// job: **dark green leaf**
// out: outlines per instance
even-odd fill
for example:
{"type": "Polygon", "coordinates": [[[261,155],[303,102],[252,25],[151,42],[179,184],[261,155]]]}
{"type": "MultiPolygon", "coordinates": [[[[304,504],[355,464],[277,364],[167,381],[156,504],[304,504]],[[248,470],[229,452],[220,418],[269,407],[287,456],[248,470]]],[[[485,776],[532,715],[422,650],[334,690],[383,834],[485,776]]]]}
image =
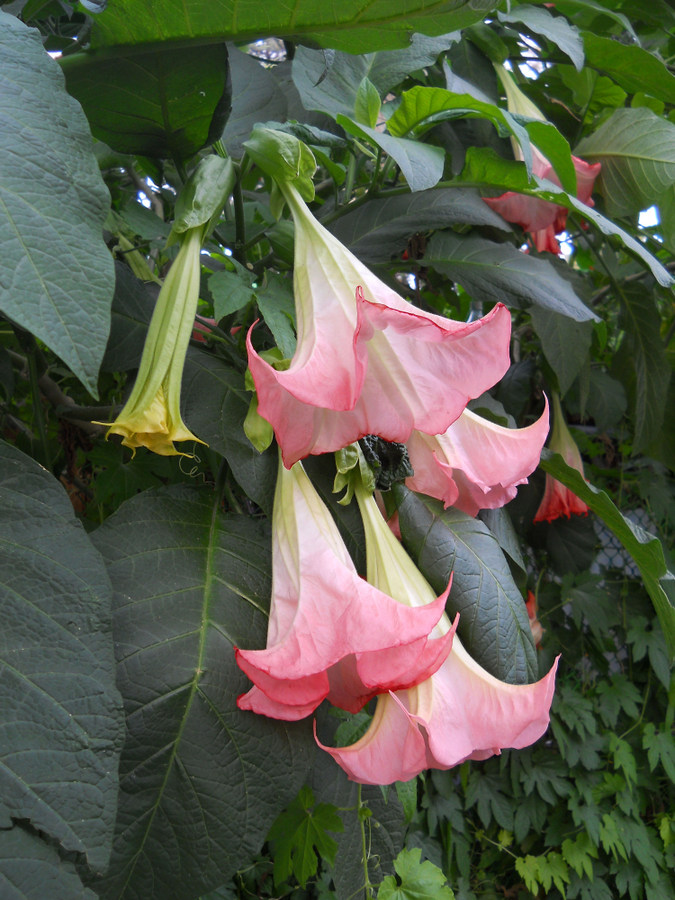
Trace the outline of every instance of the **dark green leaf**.
{"type": "Polygon", "coordinates": [[[625,412],[627,405],[626,395],[622,384],[603,371],[591,368],[588,393],[586,401],[586,411],[593,420],[600,430],[604,430],[616,426],[625,412]]]}
{"type": "Polygon", "coordinates": [[[524,601],[514,582],[507,562],[496,540],[482,522],[454,509],[443,510],[442,504],[423,495],[417,495],[398,485],[391,489],[398,504],[399,518],[404,544],[428,581],[439,594],[447,587],[451,572],[453,581],[447,608],[451,617],[460,612],[458,631],[461,641],[476,661],[494,676],[510,683],[526,683],[538,679],[538,667],[524,601]]]}
{"type": "Polygon", "coordinates": [[[257,304],[279,348],[286,358],[291,359],[296,349],[295,319],[295,304],[292,283],[289,279],[271,271],[267,276],[266,282],[256,293],[257,304]]]}
{"type": "Polygon", "coordinates": [[[523,308],[533,304],[580,322],[596,317],[577,296],[569,282],[561,277],[549,262],[523,253],[509,243],[498,244],[481,238],[444,232],[433,235],[424,257],[424,263],[461,284],[474,299],[490,302],[504,302],[517,308],[523,308]]]}
{"type": "Polygon", "coordinates": [[[243,267],[239,267],[235,272],[223,269],[215,272],[208,278],[208,287],[213,297],[214,307],[214,316],[217,322],[224,317],[243,308],[254,299],[255,294],[252,286],[253,276],[243,267]]]}
{"type": "Polygon", "coordinates": [[[301,0],[293,6],[286,6],[273,0],[260,0],[253,4],[232,0],[215,0],[210,4],[198,3],[186,7],[181,0],[155,0],[151,7],[141,7],[133,0],[117,0],[95,19],[92,42],[95,47],[196,39],[206,43],[236,38],[240,41],[253,40],[270,35],[357,53],[408,46],[411,33],[445,34],[480,20],[496,5],[494,0],[446,0],[440,8],[419,0],[390,0],[384,5],[376,0],[343,0],[339,8],[327,5],[321,0],[301,0]]]}
{"type": "Polygon", "coordinates": [[[207,488],[178,486],[143,492],[124,504],[92,536],[106,560],[114,590],[114,624],[119,686],[124,698],[127,716],[127,738],[120,768],[119,812],[110,874],[100,887],[103,898],[171,896],[172,900],[189,899],[224,882],[258,849],[273,819],[297,792],[305,778],[311,755],[307,723],[293,727],[236,709],[236,698],[249,684],[235,664],[233,646],[264,647],[270,589],[270,543],[266,523],[221,513],[219,497],[207,488]]]}
{"type": "Polygon", "coordinates": [[[83,886],[72,862],[61,861],[56,850],[37,835],[18,825],[10,829],[0,831],[0,888],[4,900],[58,900],[97,900],[97,895],[83,886]]]}
{"type": "Polygon", "coordinates": [[[606,493],[589,484],[577,470],[567,465],[561,456],[544,449],[540,466],[573,491],[598,515],[631,555],[638,566],[646,589],[652,600],[665,636],[671,658],[675,653],[675,598],[670,587],[673,577],[667,568],[661,543],[657,538],[651,535],[622,515],[606,493]]]}
{"type": "Polygon", "coordinates": [[[259,122],[276,121],[281,122],[293,117],[295,106],[300,107],[300,102],[290,77],[290,63],[280,63],[271,70],[265,67],[256,59],[234,45],[228,45],[230,70],[232,83],[232,109],[222,136],[229,154],[239,158],[244,152],[243,143],[250,135],[254,125],[259,122]]]}
{"type": "Polygon", "coordinates": [[[111,200],[98,170],[88,124],[78,104],[67,95],[59,67],[44,51],[39,34],[4,12],[0,12],[0,240],[3,248],[0,260],[0,310],[46,343],[65,362],[95,397],[98,371],[110,327],[110,306],[114,284],[112,259],[102,239],[102,228],[111,200]]]}
{"type": "Polygon", "coordinates": [[[504,792],[504,786],[501,777],[494,775],[487,775],[475,770],[471,775],[466,792],[466,804],[467,810],[475,805],[482,823],[487,828],[494,819],[501,827],[511,831],[513,827],[513,806],[509,799],[504,792]]]}
{"type": "Polygon", "coordinates": [[[362,260],[370,263],[388,261],[392,255],[399,254],[405,249],[407,241],[413,234],[456,224],[484,225],[508,231],[511,227],[483,201],[476,190],[467,188],[431,190],[374,200],[343,216],[330,225],[330,230],[362,260]]]}
{"type": "Polygon", "coordinates": [[[660,332],[661,317],[651,294],[641,289],[627,286],[621,291],[622,307],[622,319],[626,332],[624,340],[628,358],[631,364],[630,375],[634,377],[634,395],[633,400],[635,431],[634,452],[642,450],[659,435],[664,419],[671,373],[665,348],[660,332]]]}
{"type": "Polygon", "coordinates": [[[404,49],[365,54],[358,56],[348,52],[336,52],[327,71],[324,52],[303,47],[298,48],[293,61],[293,79],[306,109],[324,112],[334,116],[339,113],[350,117],[354,117],[356,97],[361,80],[367,77],[382,95],[406,78],[411,71],[434,63],[440,53],[453,43],[458,35],[447,35],[437,38],[430,38],[420,34],[413,34],[410,46],[404,49]]]}
{"type": "Polygon", "coordinates": [[[545,308],[533,307],[530,313],[535,330],[541,341],[544,354],[549,364],[557,377],[560,394],[564,395],[572,384],[587,359],[592,339],[593,327],[590,321],[580,322],[545,308]]]}
{"type": "Polygon", "coordinates": [[[261,454],[252,445],[243,431],[243,424],[252,395],[244,389],[244,377],[218,358],[205,352],[189,348],[186,360],[182,390],[182,403],[186,424],[215,451],[225,456],[238,483],[251,499],[267,513],[271,515],[278,463],[276,448],[270,448],[261,454]],[[209,396],[209,403],[204,403],[204,396],[209,396]]]}
{"type": "MultiPolygon", "coordinates": [[[[0,645],[0,828],[9,828],[12,820],[23,820],[65,850],[84,854],[93,871],[103,871],[109,858],[117,792],[117,765],[124,732],[120,697],[116,690],[110,617],[111,586],[103,561],[76,518],[63,488],[44,468],[9,445],[0,444],[0,479],[3,501],[0,511],[0,602],[2,626],[0,645]]],[[[32,846],[27,852],[51,865],[52,855],[42,841],[43,850],[32,846]]],[[[0,845],[4,846],[5,832],[0,831],[0,845]]]]}
{"type": "Polygon", "coordinates": [[[546,549],[554,570],[561,576],[571,573],[580,573],[589,568],[595,558],[598,546],[598,539],[591,519],[585,516],[575,516],[569,518],[561,517],[553,521],[539,524],[536,529],[544,536],[546,549]]]}
{"type": "Polygon", "coordinates": [[[589,162],[600,162],[602,166],[598,187],[605,197],[607,208],[611,216],[633,213],[657,203],[665,191],[675,183],[675,125],[644,107],[618,109],[598,130],[580,142],[575,151],[589,162]]]}
{"type": "Polygon", "coordinates": [[[224,43],[203,47],[165,47],[141,54],[120,51],[119,55],[76,54],[62,58],[68,90],[83,106],[95,136],[119,152],[154,157],[175,157],[186,160],[221,135],[229,112],[228,53],[224,43]]]}
{"type": "Polygon", "coordinates": [[[154,285],[147,285],[137,279],[126,264],[115,261],[115,290],[112,306],[112,317],[110,334],[101,366],[103,372],[127,371],[138,367],[141,357],[147,331],[147,327],[151,317],[159,287],[154,285]]]}
{"type": "Polygon", "coordinates": [[[586,65],[596,68],[610,76],[629,93],[643,91],[670,104],[675,103],[675,78],[662,60],[636,44],[627,44],[609,37],[587,31],[583,34],[586,65]]]}
{"type": "Polygon", "coordinates": [[[495,538],[501,548],[524,573],[526,570],[519,539],[508,512],[504,507],[497,509],[487,509],[479,511],[479,517],[484,523],[495,538]]]}

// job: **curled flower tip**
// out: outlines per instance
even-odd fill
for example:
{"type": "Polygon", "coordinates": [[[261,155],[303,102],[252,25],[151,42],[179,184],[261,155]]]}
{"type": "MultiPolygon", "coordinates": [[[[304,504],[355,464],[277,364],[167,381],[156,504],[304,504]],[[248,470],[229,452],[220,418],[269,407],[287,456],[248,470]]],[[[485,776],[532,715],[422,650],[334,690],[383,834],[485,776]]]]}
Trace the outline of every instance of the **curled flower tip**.
{"type": "Polygon", "coordinates": [[[490,675],[473,660],[455,636],[452,650],[442,667],[426,681],[406,691],[392,692],[380,695],[370,727],[360,740],[348,747],[332,748],[316,742],[333,757],[353,781],[366,784],[388,784],[398,780],[406,781],[429,768],[448,769],[468,759],[481,760],[500,753],[502,749],[527,747],[543,735],[548,726],[558,659],[545,677],[533,684],[515,685],[502,682],[490,675]]]}
{"type": "Polygon", "coordinates": [[[538,464],[549,429],[548,401],[545,399],[545,408],[541,417],[531,425],[520,429],[502,427],[467,410],[442,434],[433,436],[414,431],[408,443],[408,450],[414,475],[406,480],[406,485],[411,489],[442,500],[446,508],[452,505],[474,517],[480,509],[493,509],[503,506],[515,497],[518,485],[525,483],[538,464]]]}
{"type": "Polygon", "coordinates": [[[353,713],[382,691],[412,686],[438,669],[448,653],[453,635],[431,633],[443,614],[447,591],[437,599],[431,590],[413,604],[360,578],[330,513],[314,489],[300,462],[289,470],[280,464],[275,497],[272,527],[272,596],[266,649],[236,651],[236,662],[255,686],[237,702],[240,708],[277,718],[294,719],[306,716],[326,698],[353,713]]]}
{"type": "MultiPolygon", "coordinates": [[[[589,508],[585,502],[554,477],[546,473],[545,488],[543,497],[534,518],[533,522],[550,521],[563,517],[569,518],[573,515],[587,515],[589,508]]],[[[560,454],[568,465],[576,469],[583,475],[584,470],[580,452],[566,424],[558,395],[553,394],[553,427],[549,446],[551,450],[560,454]]]]}

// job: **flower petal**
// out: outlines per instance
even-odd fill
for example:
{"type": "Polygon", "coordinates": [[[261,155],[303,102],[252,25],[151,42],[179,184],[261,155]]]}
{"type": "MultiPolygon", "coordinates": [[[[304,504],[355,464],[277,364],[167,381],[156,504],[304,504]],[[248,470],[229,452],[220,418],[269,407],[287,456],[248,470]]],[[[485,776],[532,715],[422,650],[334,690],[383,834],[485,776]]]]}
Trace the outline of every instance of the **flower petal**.
{"type": "MultiPolygon", "coordinates": [[[[544,494],[533,521],[550,521],[564,516],[568,518],[573,514],[580,515],[586,515],[589,509],[585,502],[578,497],[560,482],[547,473],[546,477],[544,494]]],[[[580,452],[567,426],[558,395],[553,394],[553,426],[549,445],[551,450],[561,454],[567,465],[577,469],[583,476],[584,470],[580,452]]]]}
{"type": "Polygon", "coordinates": [[[318,705],[329,691],[328,669],[355,653],[357,674],[362,668],[370,680],[367,685],[359,684],[356,697],[373,696],[391,683],[415,684],[442,663],[444,642],[428,639],[431,631],[442,616],[447,592],[435,600],[426,593],[416,608],[395,599],[359,577],[330,513],[317,494],[300,463],[288,471],[280,464],[273,513],[273,587],[267,646],[264,650],[236,650],[237,664],[272,702],[295,706],[318,705]],[[367,654],[381,653],[370,662],[367,654]]]}
{"type": "Polygon", "coordinates": [[[447,769],[469,759],[485,759],[508,747],[521,748],[534,742],[544,733],[548,725],[557,661],[547,675],[535,684],[513,685],[501,682],[482,669],[469,655],[455,636],[452,649],[444,665],[429,679],[410,690],[380,695],[372,723],[365,735],[352,746],[340,748],[321,747],[331,754],[352,780],[368,784],[386,784],[398,780],[408,780],[427,768],[447,769]]]}
{"type": "Polygon", "coordinates": [[[431,436],[414,430],[407,447],[414,475],[405,481],[410,489],[441,499],[446,507],[452,505],[473,516],[481,509],[494,509],[502,506],[515,496],[518,484],[524,484],[539,462],[541,451],[548,433],[548,401],[541,417],[531,425],[520,429],[505,428],[489,421],[466,409],[444,434],[431,436]]]}
{"type": "Polygon", "coordinates": [[[466,325],[419,309],[404,300],[380,280],[316,220],[291,184],[281,185],[296,225],[294,288],[298,326],[297,349],[288,369],[278,372],[257,354],[248,335],[249,365],[258,394],[258,412],[272,424],[287,467],[307,455],[335,451],[372,432],[392,441],[405,441],[414,427],[432,433],[444,431],[460,413],[466,402],[494,384],[507,370],[511,314],[500,304],[483,319],[466,325]]]}
{"type": "Polygon", "coordinates": [[[302,705],[283,704],[270,699],[264,692],[254,685],[247,693],[239,696],[237,700],[238,709],[254,712],[261,715],[286,721],[297,721],[307,717],[316,709],[317,703],[313,702],[302,705]]]}
{"type": "Polygon", "coordinates": [[[439,671],[426,682],[400,696],[403,703],[408,706],[410,715],[422,726],[427,736],[429,749],[428,765],[435,768],[449,768],[478,752],[487,755],[498,754],[503,748],[522,748],[534,742],[546,731],[555,683],[557,660],[547,675],[534,684],[514,685],[499,681],[476,663],[456,636],[450,655],[439,671]]]}
{"type": "Polygon", "coordinates": [[[322,744],[315,735],[318,746],[330,754],[353,781],[364,784],[379,785],[390,784],[396,781],[407,781],[416,776],[427,767],[427,753],[424,739],[417,726],[391,694],[383,694],[378,699],[373,720],[365,735],[353,746],[342,748],[332,748],[322,744]]]}
{"type": "MultiPolygon", "coordinates": [[[[439,637],[430,640],[426,636],[402,646],[347,657],[328,671],[330,690],[326,698],[332,703],[350,712],[357,712],[372,698],[386,691],[395,691],[409,688],[430,677],[444,662],[450,651],[456,627],[456,622],[451,630],[439,637]]],[[[442,597],[447,598],[448,589],[442,597]]]]}

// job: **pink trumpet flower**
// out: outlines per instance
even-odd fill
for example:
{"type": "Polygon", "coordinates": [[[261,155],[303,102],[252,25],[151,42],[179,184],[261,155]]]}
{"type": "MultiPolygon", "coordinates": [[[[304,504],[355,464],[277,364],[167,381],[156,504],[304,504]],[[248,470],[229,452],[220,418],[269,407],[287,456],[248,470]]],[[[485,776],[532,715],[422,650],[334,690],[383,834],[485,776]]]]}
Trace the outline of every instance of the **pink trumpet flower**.
{"type": "MultiPolygon", "coordinates": [[[[353,781],[366,784],[384,784],[411,779],[427,768],[448,769],[468,759],[481,760],[500,753],[504,748],[521,748],[531,744],[546,732],[553,693],[557,661],[546,676],[536,683],[527,685],[511,685],[494,678],[473,660],[455,635],[451,651],[441,668],[427,680],[409,690],[382,694],[378,699],[373,721],[365,735],[352,746],[331,749],[318,742],[338,763],[353,781]]],[[[445,615],[435,632],[441,633],[451,627],[445,615]]]]}
{"type": "MultiPolygon", "coordinates": [[[[538,251],[548,251],[556,254],[560,254],[560,246],[555,236],[565,230],[568,210],[564,207],[538,198],[514,192],[508,192],[496,198],[482,198],[490,207],[508,221],[520,225],[524,230],[529,232],[538,251]]],[[[577,179],[577,197],[588,206],[594,206],[591,196],[595,180],[600,172],[601,163],[590,164],[577,157],[572,156],[577,179]]],[[[533,174],[560,186],[560,181],[549,161],[532,146],[533,160],[533,174]]],[[[516,158],[522,159],[522,154],[519,148],[516,152],[516,158]]]]}
{"type": "MultiPolygon", "coordinates": [[[[367,784],[383,784],[408,780],[428,768],[447,769],[467,759],[485,759],[508,747],[521,748],[537,740],[548,726],[557,662],[543,679],[531,685],[512,685],[499,681],[475,662],[454,635],[451,649],[441,667],[427,679],[408,690],[384,692],[379,696],[373,720],[366,734],[351,747],[329,748],[317,741],[321,747],[331,754],[352,780],[367,784]]],[[[371,497],[357,483],[355,490],[363,518],[366,537],[368,580],[385,590],[398,584],[407,585],[408,596],[414,597],[417,604],[428,604],[434,597],[434,592],[388,527],[371,497]]],[[[452,635],[456,628],[444,613],[433,633],[438,637],[452,635]]]]}
{"type": "Polygon", "coordinates": [[[466,324],[425,312],[409,304],[368,270],[315,219],[292,183],[279,184],[295,222],[295,253],[294,286],[298,332],[297,349],[287,369],[277,370],[257,354],[248,335],[249,367],[257,389],[259,413],[272,424],[287,467],[306,456],[340,449],[368,434],[377,434],[390,441],[405,442],[414,429],[430,434],[443,433],[460,414],[468,402],[501,379],[509,364],[510,312],[500,303],[481,320],[466,324]]]}
{"type": "MultiPolygon", "coordinates": [[[[549,522],[562,517],[570,518],[572,514],[577,515],[587,515],[589,508],[586,503],[559,481],[547,473],[544,494],[534,518],[533,522],[547,521],[549,522]]],[[[558,396],[553,394],[553,426],[549,448],[560,454],[568,465],[576,469],[583,475],[584,471],[583,464],[579,450],[567,426],[558,396]]]]}
{"type": "Polygon", "coordinates": [[[410,489],[432,496],[444,502],[445,507],[453,506],[474,517],[480,509],[494,509],[502,506],[515,497],[518,485],[525,483],[538,464],[542,448],[548,433],[548,401],[541,417],[530,426],[519,429],[502,427],[467,410],[443,434],[431,436],[414,430],[407,446],[414,475],[405,481],[410,489]]]}
{"type": "MultiPolygon", "coordinates": [[[[517,224],[530,233],[537,250],[560,254],[560,246],[555,236],[565,229],[567,214],[566,208],[551,202],[510,191],[496,198],[483,198],[486,203],[506,220],[517,224]]],[[[546,122],[540,111],[518,87],[510,73],[504,67],[498,67],[497,72],[504,87],[509,111],[546,122]]],[[[577,182],[577,197],[588,206],[594,206],[591,196],[595,180],[601,169],[601,163],[590,164],[580,158],[572,156],[577,182]]],[[[561,186],[560,181],[550,161],[531,144],[533,160],[532,170],[534,175],[561,186]]],[[[520,145],[512,139],[514,155],[518,160],[524,160],[520,145]]]]}
{"type": "Polygon", "coordinates": [[[359,576],[331,516],[299,463],[288,471],[280,464],[273,513],[273,586],[267,645],[265,650],[236,650],[237,663],[254,683],[254,687],[238,699],[238,707],[277,718],[295,720],[310,714],[325,698],[352,712],[358,711],[368,700],[385,690],[411,686],[426,678],[440,666],[447,655],[452,636],[451,632],[430,640],[429,634],[443,613],[447,590],[440,598],[425,595],[423,603],[413,604],[405,597],[378,589],[359,576]]]}

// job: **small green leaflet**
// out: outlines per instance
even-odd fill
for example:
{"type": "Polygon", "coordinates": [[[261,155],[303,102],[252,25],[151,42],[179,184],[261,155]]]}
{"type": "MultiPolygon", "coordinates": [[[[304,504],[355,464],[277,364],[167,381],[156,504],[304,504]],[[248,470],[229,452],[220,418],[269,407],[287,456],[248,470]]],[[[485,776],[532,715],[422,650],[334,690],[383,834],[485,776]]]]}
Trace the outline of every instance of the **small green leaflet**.
{"type": "Polygon", "coordinates": [[[276,820],[269,831],[268,838],[275,842],[274,865],[274,881],[276,887],[287,881],[292,874],[303,887],[310,878],[316,874],[318,869],[318,855],[333,865],[338,847],[336,842],[327,832],[342,832],[344,825],[333,804],[319,803],[314,808],[314,796],[311,788],[304,786],[300,791],[297,797],[276,820]]]}
{"type": "Polygon", "coordinates": [[[394,862],[394,867],[400,882],[392,875],[385,877],[380,886],[377,896],[378,900],[454,900],[455,895],[446,882],[445,876],[442,870],[429,861],[421,862],[421,852],[420,848],[403,849],[399,854],[394,862]]]}

